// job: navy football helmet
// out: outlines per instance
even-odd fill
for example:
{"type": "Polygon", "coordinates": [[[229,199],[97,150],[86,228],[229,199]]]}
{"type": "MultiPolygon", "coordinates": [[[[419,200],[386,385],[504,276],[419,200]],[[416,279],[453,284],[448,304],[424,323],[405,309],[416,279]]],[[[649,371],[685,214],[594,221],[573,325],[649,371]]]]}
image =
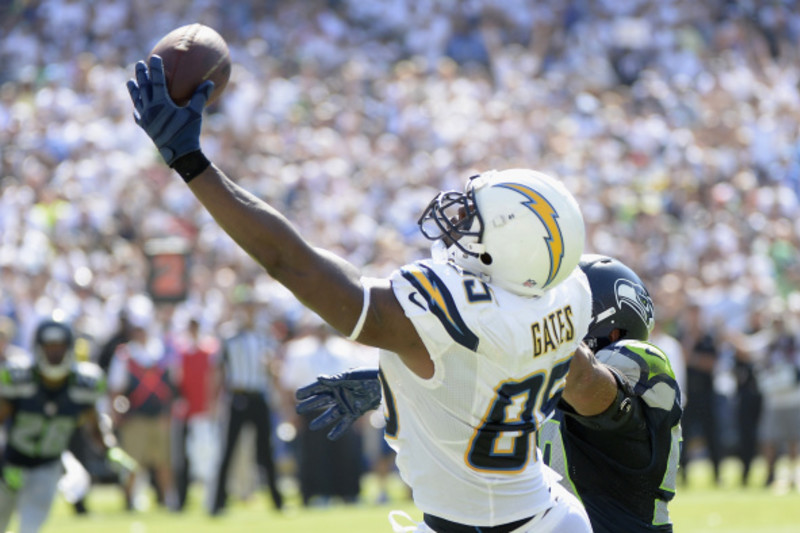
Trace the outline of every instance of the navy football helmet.
{"type": "Polygon", "coordinates": [[[620,333],[620,339],[648,340],[654,325],[654,306],[651,296],[641,280],[630,268],[620,261],[608,256],[589,254],[584,254],[578,264],[588,278],[592,293],[592,317],[587,335],[583,340],[595,353],[611,343],[610,334],[617,328],[620,333]]]}
{"type": "Polygon", "coordinates": [[[46,378],[54,380],[60,380],[67,376],[71,367],[75,360],[74,353],[74,336],[71,328],[63,322],[49,319],[43,321],[37,326],[34,336],[34,353],[37,366],[42,375],[46,378]]]}

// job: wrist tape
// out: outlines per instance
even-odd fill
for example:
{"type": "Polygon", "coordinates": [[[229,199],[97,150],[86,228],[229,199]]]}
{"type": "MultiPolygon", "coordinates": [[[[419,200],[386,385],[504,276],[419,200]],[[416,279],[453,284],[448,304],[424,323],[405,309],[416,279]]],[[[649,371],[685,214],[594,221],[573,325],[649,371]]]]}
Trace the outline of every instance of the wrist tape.
{"type": "Polygon", "coordinates": [[[173,162],[172,167],[181,177],[187,184],[194,178],[205,170],[211,163],[199,149],[182,156],[173,162]]]}

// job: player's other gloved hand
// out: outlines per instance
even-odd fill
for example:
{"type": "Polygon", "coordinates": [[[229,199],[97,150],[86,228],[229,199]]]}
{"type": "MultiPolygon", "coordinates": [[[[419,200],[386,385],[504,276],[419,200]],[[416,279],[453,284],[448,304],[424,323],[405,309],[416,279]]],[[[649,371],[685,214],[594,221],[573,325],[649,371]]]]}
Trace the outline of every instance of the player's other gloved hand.
{"type": "Polygon", "coordinates": [[[318,376],[317,381],[296,390],[296,398],[299,402],[296,406],[297,414],[303,414],[324,409],[323,413],[314,419],[309,426],[312,431],[333,425],[327,436],[330,440],[337,440],[353,422],[365,413],[378,407],[381,400],[381,388],[377,369],[357,369],[330,376],[324,375],[318,376]]]}
{"type": "Polygon", "coordinates": [[[200,137],[202,122],[202,111],[214,88],[214,83],[208,80],[198,87],[187,106],[179,107],[172,100],[168,92],[162,59],[154,54],[150,59],[148,67],[143,60],[136,63],[135,70],[136,79],[127,81],[127,88],[134,106],[134,119],[153,141],[161,155],[169,166],[177,171],[187,182],[201,172],[210,164],[200,150],[200,137]]]}
{"type": "Polygon", "coordinates": [[[111,469],[119,476],[123,483],[135,473],[139,466],[136,460],[121,448],[117,446],[113,446],[107,450],[107,457],[111,469]]]}
{"type": "Polygon", "coordinates": [[[21,468],[0,463],[0,483],[2,483],[9,488],[12,492],[16,492],[20,490],[24,483],[24,475],[21,468]]]}

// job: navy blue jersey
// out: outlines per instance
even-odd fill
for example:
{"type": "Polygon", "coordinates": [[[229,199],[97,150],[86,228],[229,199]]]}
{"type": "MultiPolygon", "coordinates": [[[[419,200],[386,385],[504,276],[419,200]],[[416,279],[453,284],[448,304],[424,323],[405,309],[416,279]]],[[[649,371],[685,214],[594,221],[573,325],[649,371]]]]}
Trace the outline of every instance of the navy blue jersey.
{"type": "Polygon", "coordinates": [[[79,423],[82,414],[95,408],[95,402],[105,393],[105,378],[100,368],[95,364],[82,362],[74,365],[62,386],[48,389],[41,381],[32,363],[17,360],[6,362],[0,369],[0,398],[11,404],[12,414],[6,422],[7,441],[4,453],[4,462],[20,466],[33,467],[59,459],[79,423]]]}
{"type": "Polygon", "coordinates": [[[539,442],[547,463],[565,478],[562,483],[581,499],[588,513],[595,533],[673,532],[667,505],[674,496],[681,440],[680,420],[682,412],[678,386],[666,355],[654,345],[639,341],[620,341],[597,353],[597,358],[612,369],[618,382],[617,400],[603,413],[590,417],[579,416],[562,400],[554,416],[540,429],[539,442]]]}

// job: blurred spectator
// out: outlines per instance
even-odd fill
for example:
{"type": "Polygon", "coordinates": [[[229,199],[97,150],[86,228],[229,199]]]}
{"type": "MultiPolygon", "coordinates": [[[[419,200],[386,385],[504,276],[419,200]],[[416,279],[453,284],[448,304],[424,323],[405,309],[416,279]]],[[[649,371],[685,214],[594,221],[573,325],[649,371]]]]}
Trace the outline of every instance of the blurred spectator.
{"type": "Polygon", "coordinates": [[[256,460],[260,483],[268,488],[274,507],[278,510],[283,509],[283,497],[278,487],[272,440],[272,412],[270,397],[276,393],[271,368],[277,356],[278,344],[274,338],[265,333],[264,325],[258,323],[258,311],[263,308],[250,293],[239,298],[236,316],[235,333],[223,339],[218,364],[218,388],[220,396],[219,416],[221,444],[217,464],[211,480],[208,498],[209,511],[211,515],[219,515],[226,507],[228,475],[232,457],[243,428],[248,425],[254,427],[256,432],[256,460]]]}
{"type": "Polygon", "coordinates": [[[29,354],[22,348],[14,344],[16,332],[16,325],[12,319],[4,316],[0,316],[0,362],[16,357],[29,357],[29,354]]]}
{"type": "MultiPolygon", "coordinates": [[[[302,416],[294,415],[298,433],[298,459],[300,490],[303,505],[325,505],[336,499],[347,503],[355,503],[361,491],[362,459],[361,432],[355,427],[350,427],[335,441],[328,440],[325,431],[309,431],[308,424],[320,413],[312,413],[302,416]]],[[[330,327],[314,315],[287,345],[281,377],[281,385],[287,395],[287,405],[294,405],[294,391],[300,387],[314,381],[319,374],[334,374],[356,367],[371,364],[358,357],[368,351],[363,348],[338,336],[330,327]]]]}
{"type": "Polygon", "coordinates": [[[201,335],[200,322],[195,318],[190,318],[186,332],[176,340],[176,350],[173,368],[173,378],[177,388],[178,396],[173,408],[172,459],[177,495],[177,509],[184,509],[189,487],[195,476],[201,469],[201,464],[208,460],[209,443],[202,441],[211,435],[210,426],[209,403],[216,400],[212,395],[212,372],[214,363],[212,359],[218,351],[218,343],[215,338],[201,335]]]}
{"type": "Polygon", "coordinates": [[[681,403],[685,408],[686,402],[686,375],[687,371],[686,366],[686,358],[683,347],[678,339],[666,331],[663,324],[668,321],[657,317],[649,342],[661,348],[668,357],[677,383],[678,383],[681,393],[681,403]]]}
{"type": "Polygon", "coordinates": [[[759,451],[759,442],[758,433],[760,421],[762,417],[763,401],[757,378],[756,369],[766,361],[766,352],[773,339],[773,331],[766,307],[756,307],[751,314],[747,329],[739,334],[732,334],[730,340],[734,348],[735,365],[733,369],[737,386],[736,393],[737,413],[736,422],[738,435],[737,444],[737,454],[742,464],[741,483],[743,487],[748,485],[751,472],[751,466],[759,451]]]}
{"type": "Polygon", "coordinates": [[[800,489],[800,479],[798,479],[798,454],[800,450],[800,345],[794,324],[788,324],[783,316],[778,316],[775,321],[774,337],[768,347],[766,364],[759,374],[759,379],[764,399],[764,409],[760,431],[762,451],[768,467],[766,484],[782,491],[793,484],[800,489]],[[777,460],[785,449],[789,461],[788,480],[777,479],[776,467],[777,460]]]}
{"type": "Polygon", "coordinates": [[[488,69],[490,61],[489,54],[481,31],[479,15],[460,14],[455,16],[453,22],[452,33],[445,46],[445,54],[455,61],[459,65],[467,67],[482,67],[488,69]]]}
{"type": "Polygon", "coordinates": [[[97,356],[97,364],[107,373],[117,349],[120,345],[128,342],[131,337],[131,325],[127,313],[123,311],[119,313],[117,329],[113,332],[112,336],[103,343],[97,356]]]}
{"type": "Polygon", "coordinates": [[[694,455],[699,451],[705,451],[712,463],[714,484],[720,484],[720,466],[723,455],[720,439],[722,432],[717,410],[719,403],[714,385],[714,377],[719,355],[718,340],[713,329],[704,319],[700,305],[691,303],[681,324],[680,338],[687,357],[687,371],[686,406],[682,424],[684,435],[681,464],[685,481],[688,474],[688,466],[694,455]]]}
{"type": "MultiPolygon", "coordinates": [[[[142,468],[149,469],[153,473],[158,502],[164,504],[171,510],[178,509],[170,458],[170,411],[174,394],[169,369],[165,344],[154,331],[156,327],[149,316],[131,316],[131,340],[118,346],[108,373],[108,386],[112,401],[112,414],[120,435],[121,443],[142,468]]],[[[127,493],[129,503],[137,509],[140,505],[140,487],[134,487],[134,493],[127,493]]]]}

